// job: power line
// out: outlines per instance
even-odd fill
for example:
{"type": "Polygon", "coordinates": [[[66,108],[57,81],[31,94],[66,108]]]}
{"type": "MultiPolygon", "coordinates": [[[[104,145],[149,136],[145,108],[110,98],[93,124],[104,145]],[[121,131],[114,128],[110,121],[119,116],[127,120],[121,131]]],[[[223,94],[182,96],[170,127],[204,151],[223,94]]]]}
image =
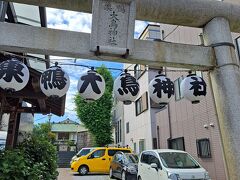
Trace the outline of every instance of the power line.
{"type": "Polygon", "coordinates": [[[38,119],[37,119],[33,121],[38,121],[48,117],[45,116],[43,117],[42,117],[38,119]]]}
{"type": "Polygon", "coordinates": [[[164,40],[176,30],[179,26],[178,24],[173,30],[166,35],[163,39],[164,40]]]}

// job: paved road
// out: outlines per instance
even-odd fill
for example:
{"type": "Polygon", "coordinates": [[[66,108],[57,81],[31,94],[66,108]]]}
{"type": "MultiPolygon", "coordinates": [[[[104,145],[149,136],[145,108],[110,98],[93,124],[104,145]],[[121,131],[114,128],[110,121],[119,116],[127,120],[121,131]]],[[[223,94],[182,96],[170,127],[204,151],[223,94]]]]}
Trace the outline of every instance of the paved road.
{"type": "Polygon", "coordinates": [[[75,175],[74,177],[73,175],[73,180],[110,180],[109,176],[107,175],[93,175],[81,176],[75,175]]]}
{"type": "Polygon", "coordinates": [[[58,180],[110,180],[110,179],[108,175],[92,174],[92,175],[81,176],[77,173],[75,173],[71,172],[71,170],[67,168],[59,168],[58,171],[59,173],[58,180]]]}

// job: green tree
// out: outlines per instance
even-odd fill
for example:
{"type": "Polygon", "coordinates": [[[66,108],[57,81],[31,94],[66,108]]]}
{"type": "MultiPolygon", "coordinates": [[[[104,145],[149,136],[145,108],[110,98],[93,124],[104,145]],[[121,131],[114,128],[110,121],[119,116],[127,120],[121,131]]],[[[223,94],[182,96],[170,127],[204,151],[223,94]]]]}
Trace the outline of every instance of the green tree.
{"type": "Polygon", "coordinates": [[[55,134],[51,132],[51,125],[48,123],[40,123],[42,124],[34,125],[33,132],[32,136],[37,137],[48,140],[48,141],[53,142],[55,141],[56,137],[56,135],[55,134]]]}
{"type": "Polygon", "coordinates": [[[102,65],[101,67],[97,69],[97,72],[102,75],[105,80],[106,84],[105,92],[101,98],[93,102],[87,102],[82,99],[78,94],[75,97],[76,111],[77,109],[77,115],[81,120],[81,121],[93,136],[94,136],[96,145],[99,146],[103,146],[112,143],[112,129],[111,120],[112,100],[113,80],[112,76],[110,72],[106,67],[102,65]]]}
{"type": "Polygon", "coordinates": [[[57,152],[55,147],[52,143],[52,139],[49,135],[51,129],[50,125],[46,123],[46,124],[35,125],[33,133],[28,135],[23,142],[22,142],[14,149],[7,150],[3,151],[0,151],[0,180],[10,180],[14,179],[21,180],[54,180],[58,177],[57,166],[57,152]]]}

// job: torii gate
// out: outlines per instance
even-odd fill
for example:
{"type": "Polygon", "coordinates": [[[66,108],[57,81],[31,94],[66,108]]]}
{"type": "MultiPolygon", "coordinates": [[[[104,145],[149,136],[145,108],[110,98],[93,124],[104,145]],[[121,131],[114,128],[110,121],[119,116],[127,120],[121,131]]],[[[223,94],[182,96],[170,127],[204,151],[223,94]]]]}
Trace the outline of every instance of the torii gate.
{"type": "MultiPolygon", "coordinates": [[[[212,84],[220,128],[227,173],[230,180],[238,180],[240,176],[240,138],[239,134],[240,126],[240,77],[239,64],[236,56],[232,39],[231,32],[240,32],[240,5],[235,5],[223,2],[204,0],[136,0],[136,19],[162,23],[180,25],[192,27],[199,27],[203,28],[203,33],[205,46],[198,46],[178,44],[154,41],[156,42],[137,40],[133,40],[134,48],[130,56],[121,57],[112,54],[104,55],[93,53],[90,49],[90,34],[35,27],[31,27],[13,24],[0,23],[0,50],[28,53],[42,54],[73,57],[77,58],[98,59],[104,60],[125,62],[135,64],[145,64],[156,67],[167,66],[203,70],[209,70],[212,84]]],[[[71,10],[82,12],[91,12],[92,4],[92,0],[9,0],[14,2],[23,3],[40,6],[71,10]]],[[[110,0],[121,3],[125,3],[132,0],[110,0]]]]}

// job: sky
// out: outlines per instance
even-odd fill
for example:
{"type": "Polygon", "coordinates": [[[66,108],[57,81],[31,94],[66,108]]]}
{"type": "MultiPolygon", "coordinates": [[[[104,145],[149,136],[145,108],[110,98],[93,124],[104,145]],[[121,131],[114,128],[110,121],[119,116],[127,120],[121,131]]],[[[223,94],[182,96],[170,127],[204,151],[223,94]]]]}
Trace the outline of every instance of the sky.
{"type": "MultiPolygon", "coordinates": [[[[92,15],[87,13],[83,13],[64,10],[55,9],[51,8],[46,8],[48,28],[59,29],[64,30],[75,31],[80,32],[91,33],[91,27],[92,15]]],[[[63,65],[62,68],[65,72],[67,72],[70,78],[70,87],[67,93],[65,111],[65,115],[61,117],[53,115],[51,117],[51,122],[58,122],[64,120],[68,118],[74,121],[79,122],[79,120],[76,114],[74,101],[74,97],[77,92],[77,83],[81,73],[85,72],[89,69],[83,67],[75,66],[71,66],[63,65]]],[[[87,60],[77,59],[76,64],[92,66],[97,67],[101,66],[103,64],[108,68],[118,68],[122,69],[124,64],[119,63],[100,61],[87,60]]],[[[134,38],[138,38],[141,33],[147,25],[147,22],[141,21],[135,21],[135,29],[134,38]]],[[[34,117],[35,124],[47,122],[49,116],[47,115],[36,114],[34,117]]],[[[56,59],[60,63],[74,63],[74,59],[67,58],[61,57],[51,57],[52,59],[56,59]]],[[[119,75],[121,71],[111,71],[114,78],[115,78],[119,75]]]]}

